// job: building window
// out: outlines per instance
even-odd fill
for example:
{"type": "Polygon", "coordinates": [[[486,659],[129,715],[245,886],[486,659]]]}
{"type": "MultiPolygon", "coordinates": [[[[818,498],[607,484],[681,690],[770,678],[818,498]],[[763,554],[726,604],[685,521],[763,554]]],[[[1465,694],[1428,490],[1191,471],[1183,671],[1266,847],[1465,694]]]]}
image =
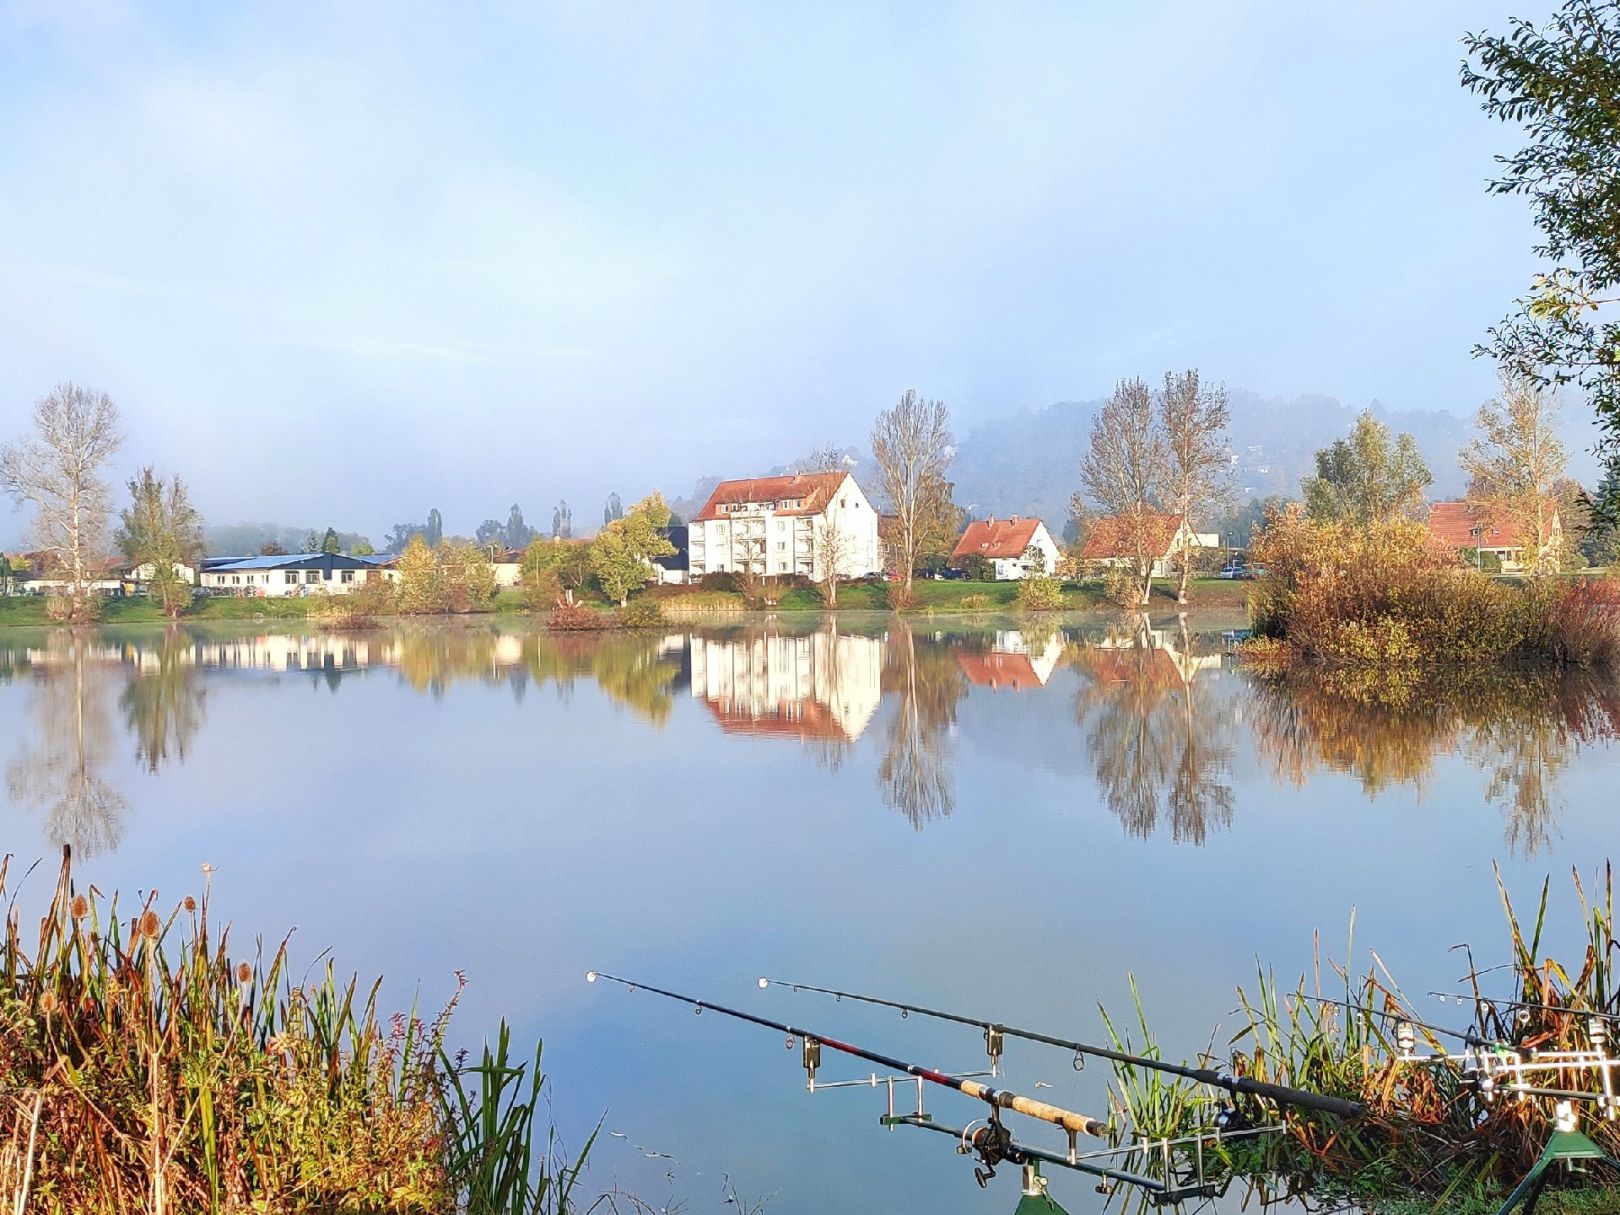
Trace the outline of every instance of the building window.
{"type": "Polygon", "coordinates": [[[355,574],[354,570],[344,570],[340,572],[340,581],[343,583],[353,583],[355,574]]]}
{"type": "Polygon", "coordinates": [[[778,552],[784,552],[787,546],[785,541],[778,541],[776,544],[776,548],[778,552]]]}
{"type": "Polygon", "coordinates": [[[233,585],[241,585],[241,579],[240,575],[232,575],[231,580],[233,585]]]}
{"type": "Polygon", "coordinates": [[[284,582],[289,585],[296,584],[298,580],[297,572],[289,571],[284,574],[284,582]]]}
{"type": "Polygon", "coordinates": [[[305,572],[305,583],[316,583],[320,578],[320,571],[314,570],[309,570],[305,572]]]}

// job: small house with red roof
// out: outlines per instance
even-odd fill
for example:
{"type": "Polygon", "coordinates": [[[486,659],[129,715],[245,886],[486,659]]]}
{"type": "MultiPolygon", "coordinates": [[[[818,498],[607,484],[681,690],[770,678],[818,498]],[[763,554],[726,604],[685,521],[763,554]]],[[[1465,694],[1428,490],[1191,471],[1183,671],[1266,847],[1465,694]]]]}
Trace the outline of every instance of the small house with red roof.
{"type": "MultiPolygon", "coordinates": [[[[1483,556],[1495,556],[1504,571],[1518,571],[1535,564],[1536,538],[1526,519],[1512,517],[1508,512],[1484,503],[1461,501],[1432,503],[1427,520],[1428,531],[1437,542],[1455,551],[1472,550],[1483,556]]],[[[1556,503],[1549,501],[1543,508],[1547,526],[1541,552],[1556,552],[1561,540],[1561,521],[1556,503]]]]}
{"type": "Polygon", "coordinates": [[[853,578],[881,572],[877,512],[854,478],[846,472],[824,472],[722,481],[688,525],[687,548],[690,577],[695,581],[710,573],[745,573],[762,577],[801,576],[818,582],[824,579],[829,552],[835,549],[840,577],[853,578]]]}
{"type": "Polygon", "coordinates": [[[1178,552],[1219,547],[1218,534],[1193,532],[1185,516],[1178,514],[1147,514],[1138,517],[1108,516],[1097,520],[1081,548],[1080,560],[1105,565],[1120,565],[1137,568],[1141,562],[1151,563],[1152,577],[1169,576],[1178,552]]]}
{"type": "Polygon", "coordinates": [[[962,568],[971,557],[988,561],[994,580],[1016,580],[1033,575],[1051,576],[1055,572],[1060,555],[1057,544],[1043,522],[1037,518],[1022,518],[1014,514],[1009,520],[992,518],[970,522],[950,555],[952,568],[962,568]]]}

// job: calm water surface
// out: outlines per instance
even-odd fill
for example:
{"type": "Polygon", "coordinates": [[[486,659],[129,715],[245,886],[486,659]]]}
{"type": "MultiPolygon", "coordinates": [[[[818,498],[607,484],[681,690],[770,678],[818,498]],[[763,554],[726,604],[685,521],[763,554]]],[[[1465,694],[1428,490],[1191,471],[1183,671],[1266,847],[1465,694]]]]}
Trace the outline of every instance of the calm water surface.
{"type": "MultiPolygon", "coordinates": [[[[1483,965],[1504,958],[1492,863],[1524,899],[1551,873],[1559,940],[1577,934],[1567,874],[1601,867],[1614,839],[1620,694],[1611,682],[1520,672],[1374,689],[1260,681],[1221,659],[1217,637],[1169,620],[900,625],[877,618],[767,621],[641,637],[544,637],[515,624],[427,625],[335,636],[233,628],[0,633],[0,850],[31,860],[73,841],[84,881],[179,900],[213,864],[216,903],[244,933],[274,938],[295,924],[300,958],[332,948],[342,968],[384,974],[389,1006],[438,1005],[468,976],[456,1032],[470,1044],[506,1015],[526,1040],[543,1035],[558,1121],[574,1145],[606,1115],[590,1178],[687,1211],[723,1210],[725,1180],[776,1215],[855,1210],[1006,1212],[1017,1199],[1012,1178],[982,1193],[943,1137],[879,1129],[880,1094],[860,1089],[807,1095],[797,1058],[771,1033],[581,979],[595,966],[953,1069],[982,1065],[976,1033],[755,986],[759,974],[891,995],[1097,1040],[1099,1001],[1123,1012],[1133,973],[1165,1049],[1179,1058],[1204,1046],[1261,960],[1290,977],[1312,966],[1314,932],[1340,960],[1354,909],[1358,967],[1376,950],[1412,994],[1453,987],[1464,966],[1447,947],[1471,941],[1483,965]]],[[[1106,1072],[1038,1047],[1010,1046],[1010,1085],[1101,1115],[1106,1072]]],[[[1053,1194],[1077,1213],[1103,1204],[1082,1179],[1057,1176],[1053,1194]]],[[[980,1110],[944,1093],[930,1107],[958,1125],[980,1110]]],[[[829,1059],[822,1079],[865,1074],[829,1059]]],[[[24,902],[49,885],[36,873],[24,902]]]]}

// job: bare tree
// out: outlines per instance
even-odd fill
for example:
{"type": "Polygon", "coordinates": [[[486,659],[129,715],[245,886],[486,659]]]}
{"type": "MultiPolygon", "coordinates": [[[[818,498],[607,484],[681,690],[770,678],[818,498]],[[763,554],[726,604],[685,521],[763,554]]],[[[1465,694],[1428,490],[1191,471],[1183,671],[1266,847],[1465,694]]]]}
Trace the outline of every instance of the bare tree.
{"type": "Polygon", "coordinates": [[[35,404],[33,415],[34,434],[0,448],[0,488],[19,506],[29,504],[36,510],[31,540],[70,580],[72,620],[85,619],[92,562],[103,555],[109,517],[109,489],[99,474],[104,464],[122,443],[116,407],[108,396],[65,382],[35,404]]]}
{"type": "Polygon", "coordinates": [[[836,608],[839,583],[847,576],[848,569],[855,555],[854,537],[840,525],[836,515],[830,512],[816,521],[812,535],[814,562],[824,603],[829,609],[836,608]]]}
{"type": "Polygon", "coordinates": [[[1150,602],[1153,566],[1164,538],[1158,509],[1166,487],[1168,455],[1165,439],[1156,423],[1153,394],[1140,378],[1121,381],[1093,421],[1089,448],[1081,463],[1082,482],[1089,498],[1110,521],[1108,525],[1115,530],[1119,548],[1130,561],[1135,575],[1141,582],[1141,604],[1150,602]]]}
{"type": "Polygon", "coordinates": [[[846,472],[854,462],[848,455],[846,450],[832,443],[827,443],[811,452],[808,456],[794,463],[791,467],[792,472],[803,474],[829,472],[846,472]]]}
{"type": "Polygon", "coordinates": [[[1559,556],[1552,542],[1552,525],[1556,510],[1557,484],[1564,476],[1567,459],[1565,448],[1557,437],[1558,405],[1554,395],[1504,373],[1500,395],[1482,405],[1475,417],[1479,433],[1459,455],[1462,469],[1470,474],[1469,499],[1483,505],[1491,515],[1515,526],[1522,536],[1533,539],[1534,553],[1531,564],[1535,574],[1556,570],[1559,556]]]}
{"type": "Polygon", "coordinates": [[[1165,497],[1184,522],[1177,534],[1178,560],[1178,604],[1187,602],[1193,510],[1207,513],[1225,502],[1230,493],[1230,463],[1227,436],[1230,413],[1225,386],[1204,387],[1195,368],[1182,373],[1166,373],[1159,408],[1167,458],[1165,497]]]}
{"type": "Polygon", "coordinates": [[[953,454],[948,412],[943,401],[924,399],[914,390],[907,390],[896,405],[878,416],[870,440],[884,495],[893,517],[891,544],[908,598],[911,590],[914,570],[920,555],[940,543],[942,534],[950,529],[954,517],[950,484],[944,476],[953,454]]]}

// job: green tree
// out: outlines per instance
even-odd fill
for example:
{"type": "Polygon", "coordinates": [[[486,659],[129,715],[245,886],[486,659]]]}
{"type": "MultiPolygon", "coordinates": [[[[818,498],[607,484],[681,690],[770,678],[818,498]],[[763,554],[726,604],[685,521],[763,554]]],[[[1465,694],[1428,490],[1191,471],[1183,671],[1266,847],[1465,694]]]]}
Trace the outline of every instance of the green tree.
{"type": "Polygon", "coordinates": [[[442,542],[433,552],[439,568],[440,584],[444,587],[445,609],[454,612],[466,612],[486,608],[493,598],[496,587],[494,568],[484,550],[477,545],[463,540],[442,542]]]}
{"type": "Polygon", "coordinates": [[[334,528],[329,526],[322,537],[319,551],[325,554],[338,554],[342,552],[342,547],[339,537],[334,528]]]}
{"type": "Polygon", "coordinates": [[[1304,479],[1303,486],[1307,515],[1317,521],[1343,520],[1362,524],[1386,520],[1413,512],[1422,502],[1426,488],[1433,478],[1411,434],[1395,435],[1367,409],[1356,418],[1351,435],[1315,453],[1316,473],[1304,479]]]}
{"type": "MultiPolygon", "coordinates": [[[[1575,383],[1587,392],[1606,435],[1601,448],[1612,471],[1620,470],[1620,318],[1613,308],[1620,279],[1620,72],[1620,5],[1613,0],[1564,0],[1542,28],[1525,19],[1512,20],[1505,35],[1469,34],[1463,39],[1468,53],[1461,70],[1462,86],[1479,98],[1485,113],[1524,130],[1528,142],[1511,154],[1497,157],[1503,171],[1487,187],[1494,193],[1527,195],[1540,238],[1533,250],[1550,268],[1536,276],[1514,312],[1489,332],[1488,350],[1516,377],[1541,385],[1575,383]]],[[[1601,514],[1612,516],[1620,509],[1620,497],[1598,502],[1601,514]]]]}
{"type": "Polygon", "coordinates": [[[448,598],[439,562],[433,550],[422,535],[414,535],[410,539],[397,563],[398,581],[398,610],[403,614],[431,614],[445,611],[448,598]]]}
{"type": "Polygon", "coordinates": [[[352,545],[350,551],[351,555],[358,557],[375,555],[375,550],[370,541],[361,536],[352,545]]]}
{"type": "Polygon", "coordinates": [[[661,495],[656,493],[637,503],[622,517],[609,522],[590,545],[590,565],[606,595],[623,606],[627,602],[630,591],[646,583],[651,571],[650,563],[653,557],[673,554],[675,550],[663,532],[668,524],[670,512],[661,495]]]}
{"type": "Polygon", "coordinates": [[[183,482],[176,476],[165,481],[149,464],[127,483],[132,503],[122,512],[116,538],[120,550],[133,565],[151,565],[150,585],[166,615],[175,616],[191,601],[192,581],[181,573],[180,566],[195,567],[203,551],[203,520],[191,502],[183,482]]]}

